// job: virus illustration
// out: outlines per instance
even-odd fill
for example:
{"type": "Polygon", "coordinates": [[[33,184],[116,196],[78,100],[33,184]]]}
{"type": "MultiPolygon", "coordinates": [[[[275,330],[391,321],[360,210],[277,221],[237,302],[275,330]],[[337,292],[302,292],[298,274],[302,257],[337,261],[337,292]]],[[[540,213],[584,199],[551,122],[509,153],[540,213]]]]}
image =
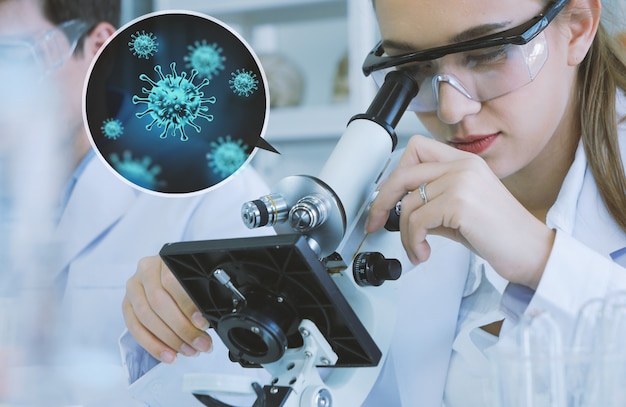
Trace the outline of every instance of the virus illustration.
{"type": "Polygon", "coordinates": [[[103,123],[101,127],[102,132],[105,137],[109,139],[116,139],[120,137],[124,132],[124,128],[122,124],[118,119],[108,118],[103,123]]]}
{"type": "Polygon", "coordinates": [[[131,40],[132,41],[128,42],[129,50],[133,52],[133,54],[139,58],[143,58],[148,59],[155,54],[158,50],[158,44],[156,36],[152,33],[147,33],[147,35],[143,29],[142,32],[137,31],[136,33],[131,35],[131,40]]]}
{"type": "Polygon", "coordinates": [[[206,114],[209,108],[204,104],[209,103],[213,104],[217,101],[214,96],[206,98],[200,89],[208,84],[209,80],[205,78],[200,84],[194,86],[193,81],[197,74],[197,70],[192,70],[189,79],[185,71],[178,75],[175,68],[176,64],[172,62],[170,66],[172,73],[165,76],[159,64],[154,67],[160,78],[157,83],[143,73],[138,77],[153,86],[150,90],[142,87],[142,92],[148,96],[144,98],[134,95],[132,99],[134,104],[147,103],[147,110],[135,114],[140,119],[149,113],[153,121],[145,127],[149,132],[156,123],[159,128],[164,127],[161,138],[166,138],[171,127],[173,136],[179,129],[181,141],[187,141],[188,137],[185,131],[185,126],[190,125],[199,133],[202,128],[193,121],[200,116],[210,122],[213,121],[213,115],[206,114]]]}
{"type": "Polygon", "coordinates": [[[231,73],[231,78],[229,81],[230,87],[234,93],[240,96],[249,97],[254,91],[258,90],[258,86],[257,86],[259,82],[256,78],[256,74],[251,71],[247,71],[242,69],[237,69],[236,71],[231,73]]]}
{"type": "Polygon", "coordinates": [[[158,180],[157,176],[161,173],[161,167],[157,165],[152,165],[152,161],[150,157],[147,156],[142,159],[133,159],[132,155],[130,151],[124,151],[122,159],[115,153],[110,155],[110,159],[115,170],[122,176],[134,184],[144,188],[153,190],[163,186],[165,182],[158,180]]]}
{"type": "Polygon", "coordinates": [[[189,45],[188,47],[189,53],[183,58],[186,63],[186,68],[194,69],[198,72],[200,76],[210,79],[214,76],[218,75],[224,68],[223,62],[224,62],[226,58],[220,54],[224,50],[215,43],[208,45],[205,39],[201,41],[203,42],[195,41],[194,45],[189,45]]]}
{"type": "Polygon", "coordinates": [[[220,137],[217,140],[210,143],[211,149],[209,153],[207,153],[208,165],[216,175],[217,174],[223,178],[230,176],[244,164],[248,156],[247,152],[248,146],[241,140],[232,140],[230,136],[220,137]]]}

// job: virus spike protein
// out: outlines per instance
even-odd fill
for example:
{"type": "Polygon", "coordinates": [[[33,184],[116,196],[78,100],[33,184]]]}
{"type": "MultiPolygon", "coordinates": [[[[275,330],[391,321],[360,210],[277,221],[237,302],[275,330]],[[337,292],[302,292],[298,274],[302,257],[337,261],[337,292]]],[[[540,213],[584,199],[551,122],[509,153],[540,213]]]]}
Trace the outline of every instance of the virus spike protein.
{"type": "Polygon", "coordinates": [[[147,108],[144,112],[136,113],[137,118],[142,118],[149,113],[153,121],[145,126],[149,132],[155,124],[160,128],[165,127],[160,137],[165,139],[168,135],[171,127],[173,136],[179,129],[181,141],[187,141],[188,137],[185,131],[185,125],[191,125],[199,134],[201,127],[193,121],[200,116],[210,122],[215,118],[206,113],[209,109],[206,103],[214,104],[217,100],[214,96],[205,98],[201,88],[209,84],[209,80],[205,78],[200,84],[194,86],[193,81],[198,73],[194,68],[191,72],[189,79],[184,71],[179,76],[176,70],[176,65],[174,61],[170,64],[171,74],[164,75],[160,65],[153,67],[160,79],[156,82],[143,73],[138,77],[152,86],[150,90],[142,87],[142,92],[148,96],[144,98],[134,95],[132,99],[134,104],[147,103],[147,108]]]}
{"type": "Polygon", "coordinates": [[[258,84],[259,82],[256,78],[256,74],[251,71],[247,71],[244,69],[237,69],[236,71],[231,73],[231,78],[229,82],[231,90],[236,94],[243,97],[248,97],[255,92],[258,88],[258,84]]]}
{"type": "Polygon", "coordinates": [[[129,50],[133,52],[133,56],[134,55],[141,59],[141,58],[148,59],[155,54],[158,50],[158,44],[156,36],[152,33],[145,33],[144,29],[142,32],[137,31],[136,33],[131,35],[131,40],[132,41],[128,42],[129,50]]]}
{"type": "Polygon", "coordinates": [[[191,68],[197,70],[200,76],[211,80],[213,76],[217,76],[224,67],[223,62],[227,59],[222,54],[223,49],[215,43],[209,44],[203,38],[202,42],[196,40],[193,45],[188,45],[188,54],[183,58],[186,63],[186,68],[191,68]]]}
{"type": "Polygon", "coordinates": [[[110,154],[110,159],[114,168],[118,173],[131,182],[141,187],[153,190],[164,185],[166,182],[158,180],[158,176],[161,172],[161,167],[157,165],[153,165],[151,158],[147,156],[142,159],[134,159],[130,151],[123,151],[123,158],[120,158],[116,153],[110,154]]]}
{"type": "Polygon", "coordinates": [[[248,157],[247,151],[248,147],[241,139],[233,140],[229,134],[227,137],[218,137],[217,141],[212,141],[210,144],[211,150],[205,155],[208,161],[208,165],[214,173],[224,178],[228,177],[237,171],[245,162],[248,157]]]}
{"type": "Polygon", "coordinates": [[[103,123],[101,127],[102,132],[105,137],[109,139],[116,139],[120,137],[124,133],[124,129],[123,125],[120,120],[111,118],[107,118],[103,123]]]}

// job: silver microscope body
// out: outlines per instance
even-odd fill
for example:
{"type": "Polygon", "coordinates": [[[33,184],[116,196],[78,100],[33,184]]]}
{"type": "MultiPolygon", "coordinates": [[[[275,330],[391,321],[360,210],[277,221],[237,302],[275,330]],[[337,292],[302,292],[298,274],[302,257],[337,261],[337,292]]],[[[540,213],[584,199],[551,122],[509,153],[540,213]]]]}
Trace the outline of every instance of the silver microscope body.
{"type": "Polygon", "coordinates": [[[242,219],[249,228],[273,226],[278,234],[296,233],[305,235],[310,246],[322,259],[342,249],[342,242],[362,213],[364,204],[368,204],[398,142],[394,129],[412,98],[417,94],[418,86],[412,78],[400,71],[391,71],[384,83],[366,112],[353,117],[318,176],[300,175],[286,177],[273,187],[271,193],[256,200],[244,203],[242,207],[242,219]]]}
{"type": "MultiPolygon", "coordinates": [[[[377,251],[358,251],[385,246],[398,256],[402,245],[381,236],[389,233],[384,231],[366,237],[363,225],[374,194],[397,143],[394,129],[412,98],[418,93],[418,86],[411,77],[400,71],[391,71],[365,113],[353,117],[318,176],[302,175],[289,176],[278,182],[268,195],[242,204],[242,221],[250,228],[273,227],[278,235],[229,241],[189,242],[180,248],[177,243],[164,246],[161,256],[208,319],[229,350],[232,358],[244,366],[248,363],[264,367],[272,377],[271,383],[263,387],[244,378],[241,393],[247,391],[257,398],[252,407],[328,407],[360,404],[368,394],[356,394],[356,390],[371,389],[382,367],[380,362],[390,345],[395,323],[397,286],[383,282],[400,278],[402,266],[396,258],[387,258],[377,251]],[[320,367],[332,367],[322,374],[320,367]]],[[[224,390],[213,384],[224,382],[215,375],[208,375],[199,382],[197,376],[187,387],[205,406],[228,407],[213,396],[224,390]]]]}

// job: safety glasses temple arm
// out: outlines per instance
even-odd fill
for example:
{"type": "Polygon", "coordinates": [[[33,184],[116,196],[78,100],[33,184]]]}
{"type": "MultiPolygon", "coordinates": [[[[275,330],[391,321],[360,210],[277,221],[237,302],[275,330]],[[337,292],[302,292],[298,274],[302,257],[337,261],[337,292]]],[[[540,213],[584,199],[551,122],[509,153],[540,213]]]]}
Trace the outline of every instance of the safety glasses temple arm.
{"type": "Polygon", "coordinates": [[[529,42],[545,29],[548,25],[570,0],[556,0],[546,11],[523,24],[504,31],[455,44],[438,47],[427,50],[414,52],[397,56],[383,56],[382,41],[367,55],[362,67],[363,72],[367,77],[374,71],[414,62],[419,62],[437,59],[449,54],[508,44],[517,45],[523,45],[529,42]]]}

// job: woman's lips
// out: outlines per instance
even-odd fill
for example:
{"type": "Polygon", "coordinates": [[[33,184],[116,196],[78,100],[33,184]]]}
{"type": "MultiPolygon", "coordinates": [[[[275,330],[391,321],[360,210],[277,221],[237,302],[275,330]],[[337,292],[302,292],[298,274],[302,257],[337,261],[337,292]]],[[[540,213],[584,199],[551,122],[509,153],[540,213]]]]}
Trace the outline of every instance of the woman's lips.
{"type": "Polygon", "coordinates": [[[476,154],[479,154],[486,150],[495,140],[499,134],[497,132],[496,134],[476,136],[472,136],[462,139],[458,139],[450,141],[450,144],[456,148],[465,151],[476,154]]]}

